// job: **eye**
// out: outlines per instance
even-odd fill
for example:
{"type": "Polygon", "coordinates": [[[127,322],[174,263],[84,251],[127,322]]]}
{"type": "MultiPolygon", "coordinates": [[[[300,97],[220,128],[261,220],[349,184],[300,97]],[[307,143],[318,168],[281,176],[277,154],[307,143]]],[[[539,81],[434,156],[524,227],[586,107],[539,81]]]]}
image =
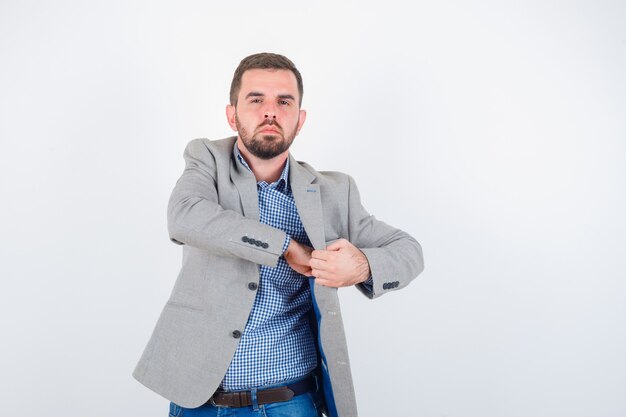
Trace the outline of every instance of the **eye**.
{"type": "Polygon", "coordinates": [[[281,100],[283,99],[279,100],[279,104],[282,105],[288,105],[290,104],[288,100],[281,100]]]}
{"type": "Polygon", "coordinates": [[[252,103],[260,103],[263,101],[259,98],[253,98],[249,101],[252,103]]]}

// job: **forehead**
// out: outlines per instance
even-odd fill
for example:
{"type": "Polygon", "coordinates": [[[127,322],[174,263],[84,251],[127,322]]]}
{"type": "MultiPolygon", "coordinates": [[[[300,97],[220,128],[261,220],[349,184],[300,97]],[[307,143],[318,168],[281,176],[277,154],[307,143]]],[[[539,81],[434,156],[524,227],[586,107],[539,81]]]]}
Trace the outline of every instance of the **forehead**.
{"type": "Polygon", "coordinates": [[[296,77],[291,71],[282,69],[252,69],[244,72],[242,76],[240,95],[245,95],[252,91],[263,93],[267,95],[282,94],[290,94],[297,98],[298,94],[298,89],[296,77]]]}

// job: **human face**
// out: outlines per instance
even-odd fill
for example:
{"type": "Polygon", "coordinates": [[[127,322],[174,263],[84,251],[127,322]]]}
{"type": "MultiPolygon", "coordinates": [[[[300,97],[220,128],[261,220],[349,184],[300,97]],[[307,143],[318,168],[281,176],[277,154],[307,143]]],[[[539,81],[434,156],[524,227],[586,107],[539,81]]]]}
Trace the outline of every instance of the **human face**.
{"type": "Polygon", "coordinates": [[[231,128],[239,133],[239,137],[245,148],[253,155],[261,159],[268,160],[287,152],[294,139],[299,132],[306,118],[306,112],[299,108],[299,95],[295,75],[289,70],[254,69],[244,72],[236,106],[227,105],[227,117],[231,128]]]}

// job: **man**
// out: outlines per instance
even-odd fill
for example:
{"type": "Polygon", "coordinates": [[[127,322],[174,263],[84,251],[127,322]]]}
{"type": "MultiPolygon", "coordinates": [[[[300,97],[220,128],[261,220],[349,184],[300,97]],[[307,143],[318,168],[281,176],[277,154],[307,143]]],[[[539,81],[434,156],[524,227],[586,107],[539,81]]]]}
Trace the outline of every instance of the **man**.
{"type": "Polygon", "coordinates": [[[168,227],[171,240],[183,246],[183,264],[178,279],[133,375],[140,382],[171,401],[169,415],[202,416],[230,415],[235,416],[318,416],[347,417],[358,416],[336,288],[355,286],[371,299],[405,286],[424,269],[420,245],[407,234],[373,218],[362,206],[356,185],[350,176],[335,172],[319,172],[290,156],[288,149],[307,118],[301,107],[303,88],[301,75],[289,58],[264,52],[243,59],[235,72],[226,111],[228,122],[238,136],[221,140],[196,139],[188,144],[184,154],[186,166],[172,193],[168,207],[168,227]]]}

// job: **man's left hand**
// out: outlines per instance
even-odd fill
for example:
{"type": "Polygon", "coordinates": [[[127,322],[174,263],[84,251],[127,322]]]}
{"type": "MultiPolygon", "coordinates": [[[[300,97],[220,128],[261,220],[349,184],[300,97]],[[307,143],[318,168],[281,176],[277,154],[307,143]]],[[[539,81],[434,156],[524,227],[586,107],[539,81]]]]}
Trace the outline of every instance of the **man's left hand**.
{"type": "Polygon", "coordinates": [[[312,275],[316,278],[315,282],[318,284],[331,287],[342,287],[351,286],[367,280],[370,275],[370,269],[368,261],[365,255],[355,246],[346,239],[340,239],[327,246],[326,250],[314,250],[311,254],[310,264],[312,271],[312,275]]]}

